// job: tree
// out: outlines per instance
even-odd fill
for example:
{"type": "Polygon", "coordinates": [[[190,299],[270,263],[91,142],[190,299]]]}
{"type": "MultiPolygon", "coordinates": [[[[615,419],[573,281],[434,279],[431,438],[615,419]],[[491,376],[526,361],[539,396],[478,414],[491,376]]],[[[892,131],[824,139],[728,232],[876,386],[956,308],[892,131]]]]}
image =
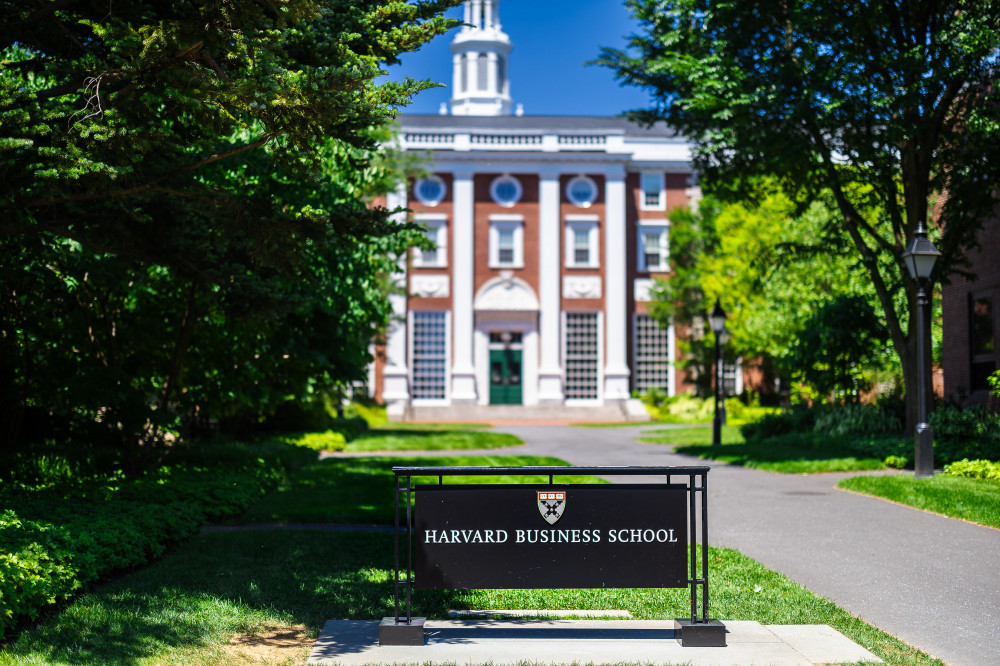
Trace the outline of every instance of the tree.
{"type": "Polygon", "coordinates": [[[132,2],[122,6],[84,0],[55,0],[34,5],[1,1],[0,44],[4,66],[0,78],[0,240],[1,274],[0,399],[3,431],[0,444],[13,447],[26,412],[66,415],[77,424],[98,424],[131,454],[129,469],[136,472],[184,412],[210,408],[217,413],[252,404],[262,410],[321,384],[356,378],[369,342],[388,314],[380,278],[418,234],[389,220],[390,211],[366,203],[388,179],[371,128],[386,124],[428,82],[376,83],[380,68],[456,24],[439,14],[458,0],[407,3],[354,0],[132,2]]]}
{"type": "MultiPolygon", "coordinates": [[[[698,211],[683,210],[671,211],[671,273],[667,279],[658,280],[652,312],[663,320],[679,323],[704,322],[717,297],[726,311],[731,340],[726,347],[730,361],[739,356],[760,360],[764,369],[786,379],[805,380],[823,394],[830,394],[827,376],[810,371],[817,364],[800,357],[804,341],[820,333],[813,328],[821,322],[812,314],[837,302],[864,303],[868,313],[879,311],[878,300],[852,255],[831,253],[827,248],[841,243],[828,235],[838,230],[830,221],[836,214],[831,205],[818,200],[801,212],[772,179],[760,179],[752,187],[756,203],[720,201],[711,195],[699,202],[698,211]]],[[[710,392],[714,349],[710,335],[699,340],[696,335],[687,343],[687,364],[706,385],[698,388],[704,393],[710,392]]],[[[853,368],[846,388],[854,387],[854,378],[868,377],[885,365],[885,345],[877,334],[866,338],[874,346],[853,368]]]]}
{"type": "Polygon", "coordinates": [[[911,431],[916,421],[916,331],[906,323],[915,306],[915,287],[899,257],[920,221],[928,220],[942,256],[933,279],[939,282],[964,266],[963,249],[973,246],[982,219],[995,211],[994,187],[1000,175],[1000,124],[995,120],[999,92],[994,84],[1000,40],[1000,4],[986,0],[877,1],[836,3],[687,0],[627,0],[643,31],[631,39],[632,53],[605,49],[602,59],[626,83],[648,88],[654,95],[654,107],[633,114],[644,121],[665,120],[696,142],[696,162],[707,182],[718,184],[718,192],[739,196],[751,175],[776,175],[785,190],[805,202],[828,190],[839,213],[836,223],[847,233],[879,299],[886,328],[902,366],[907,395],[907,426],[911,431]]]}

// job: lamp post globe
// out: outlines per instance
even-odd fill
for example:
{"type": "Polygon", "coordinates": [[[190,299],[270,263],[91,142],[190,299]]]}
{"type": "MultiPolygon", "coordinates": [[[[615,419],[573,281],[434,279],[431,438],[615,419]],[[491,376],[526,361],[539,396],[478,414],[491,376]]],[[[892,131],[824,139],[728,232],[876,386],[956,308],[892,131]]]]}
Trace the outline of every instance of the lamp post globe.
{"type": "Polygon", "coordinates": [[[725,330],[726,313],[721,306],[720,300],[717,298],[713,309],[709,316],[710,323],[715,336],[715,370],[714,393],[713,440],[713,446],[721,445],[721,428],[723,415],[720,411],[720,397],[722,380],[721,353],[721,338],[725,330]]]}
{"type": "Polygon", "coordinates": [[[917,282],[916,305],[917,349],[917,375],[916,388],[918,396],[918,422],[915,430],[914,453],[914,478],[928,478],[934,475],[933,433],[928,421],[928,399],[926,387],[928,379],[927,360],[930,356],[929,313],[930,297],[929,280],[936,262],[941,253],[927,236],[923,221],[921,218],[910,242],[901,256],[911,276],[917,282]]]}

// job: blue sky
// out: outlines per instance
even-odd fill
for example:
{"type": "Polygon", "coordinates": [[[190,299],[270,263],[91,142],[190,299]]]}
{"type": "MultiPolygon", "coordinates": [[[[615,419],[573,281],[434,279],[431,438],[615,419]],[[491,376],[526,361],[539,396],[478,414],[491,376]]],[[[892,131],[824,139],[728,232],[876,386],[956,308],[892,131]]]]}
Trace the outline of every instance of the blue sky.
{"type": "MultiPolygon", "coordinates": [[[[614,79],[612,69],[583,64],[596,58],[603,46],[623,48],[636,27],[621,0],[500,0],[500,18],[503,29],[510,37],[513,47],[509,65],[513,104],[523,103],[525,115],[586,115],[609,116],[648,105],[648,94],[636,88],[620,86],[614,79]]],[[[402,64],[388,68],[394,80],[408,76],[432,79],[450,86],[452,73],[450,45],[454,33],[447,33],[416,52],[402,55],[402,64]]],[[[419,93],[404,113],[437,113],[441,102],[449,101],[449,88],[436,88],[419,93]]],[[[461,8],[456,8],[448,15],[461,18],[461,8]]]]}

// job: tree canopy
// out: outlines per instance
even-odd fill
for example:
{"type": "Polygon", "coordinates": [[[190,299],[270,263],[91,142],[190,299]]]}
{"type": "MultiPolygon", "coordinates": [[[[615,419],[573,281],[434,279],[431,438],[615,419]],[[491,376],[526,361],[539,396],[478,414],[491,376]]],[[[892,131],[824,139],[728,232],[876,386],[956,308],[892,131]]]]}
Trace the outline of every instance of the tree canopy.
{"type": "Polygon", "coordinates": [[[378,150],[379,130],[429,81],[379,82],[382,67],[456,24],[439,14],[459,1],[389,2],[370,0],[256,0],[105,3],[94,0],[53,0],[39,3],[1,2],[0,145],[0,263],[3,327],[0,350],[1,443],[12,447],[27,413],[65,414],[74,423],[97,424],[132,450],[160,442],[182,417],[206,413],[216,418],[249,409],[255,419],[284,400],[361,376],[370,342],[389,317],[383,277],[419,234],[390,220],[390,211],[369,204],[393,182],[378,150]]]}
{"type": "Polygon", "coordinates": [[[852,252],[830,252],[829,247],[842,247],[842,239],[828,236],[839,228],[830,221],[837,214],[828,203],[818,200],[802,211],[770,179],[756,181],[752,203],[721,201],[711,195],[701,200],[696,211],[682,209],[671,211],[671,249],[669,278],[658,280],[652,312],[664,321],[694,325],[693,330],[705,333],[701,340],[694,334],[683,343],[688,353],[682,363],[693,369],[702,393],[710,393],[715,344],[704,321],[717,298],[727,313],[726,329],[732,334],[726,350],[729,362],[742,355],[745,363],[758,364],[769,380],[781,379],[785,388],[795,379],[819,395],[844,397],[866,386],[886,365],[887,350],[883,327],[875,315],[880,306],[862,268],[852,252]],[[851,364],[839,358],[836,373],[828,373],[831,361],[824,356],[824,346],[853,349],[862,338],[867,348],[851,364]],[[841,326],[839,316],[848,311],[867,315],[855,321],[856,329],[841,326]],[[816,313],[830,311],[826,318],[818,318],[816,313]],[[820,332],[829,322],[837,325],[820,332]],[[818,340],[819,350],[809,344],[818,340]]]}
{"type": "MultiPolygon", "coordinates": [[[[995,82],[1000,42],[1000,4],[987,0],[895,0],[835,3],[692,0],[627,0],[642,29],[630,42],[630,51],[605,50],[601,62],[616,69],[621,81],[648,88],[654,94],[654,105],[633,115],[647,121],[664,119],[696,142],[696,162],[705,180],[720,192],[741,196],[750,176],[776,175],[785,190],[804,203],[829,191],[839,213],[837,219],[865,268],[881,305],[884,323],[902,363],[907,388],[916,386],[916,332],[906,324],[916,296],[900,257],[919,222],[927,220],[942,254],[934,279],[941,280],[963,267],[963,249],[972,246],[982,219],[995,211],[994,186],[1000,175],[1000,124],[997,120],[998,91],[995,82]]],[[[909,427],[915,423],[915,390],[907,391],[909,427]]]]}

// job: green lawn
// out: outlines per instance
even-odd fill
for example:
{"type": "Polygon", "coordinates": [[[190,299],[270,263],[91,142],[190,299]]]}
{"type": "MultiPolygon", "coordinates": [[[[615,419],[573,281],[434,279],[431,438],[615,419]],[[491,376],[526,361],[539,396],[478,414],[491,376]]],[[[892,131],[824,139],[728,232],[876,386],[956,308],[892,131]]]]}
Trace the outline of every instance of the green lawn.
{"type": "MultiPolygon", "coordinates": [[[[314,638],[325,621],[332,618],[373,620],[392,614],[391,571],[392,535],[295,531],[272,534],[253,531],[204,535],[182,545],[156,563],[92,590],[58,615],[24,634],[0,652],[0,664],[72,664],[78,666],[178,664],[247,664],[224,650],[232,635],[262,632],[274,627],[305,625],[307,638],[314,638]]],[[[827,623],[894,665],[939,663],[811,593],[795,583],[731,549],[710,549],[713,615],[722,618],[755,620],[765,623],[827,623]]],[[[489,608],[623,609],[642,619],[682,617],[688,613],[688,590],[626,590],[419,591],[414,594],[414,612],[433,618],[444,618],[448,609],[489,608]]],[[[306,640],[296,656],[284,663],[303,663],[310,641],[306,640]]]]}
{"type": "Polygon", "coordinates": [[[790,444],[787,439],[780,442],[767,441],[747,443],[737,426],[728,425],[723,427],[721,447],[712,446],[712,427],[698,426],[644,431],[638,441],[654,444],[671,446],[675,453],[779,473],[813,473],[875,470],[884,468],[883,462],[874,458],[860,457],[852,451],[834,446],[815,448],[804,442],[800,447],[790,444]]]}
{"type": "MultiPolygon", "coordinates": [[[[394,476],[391,470],[395,466],[508,466],[567,465],[564,461],[553,458],[526,456],[450,456],[429,458],[399,457],[328,458],[294,472],[280,487],[252,507],[235,522],[244,523],[311,523],[392,524],[394,519],[392,507],[394,476]]],[[[512,481],[514,477],[448,477],[446,483],[494,483],[512,481]]],[[[566,476],[558,478],[560,482],[573,483],[601,482],[595,477],[566,476]]],[[[547,483],[548,477],[516,477],[520,482],[547,483]]],[[[421,482],[436,483],[438,477],[430,477],[421,482]]]]}
{"type": "Polygon", "coordinates": [[[888,476],[863,476],[846,479],[839,482],[837,487],[886,499],[920,509],[1000,529],[1000,482],[987,480],[948,476],[939,474],[929,479],[916,479],[909,473],[888,476]]]}
{"type": "Polygon", "coordinates": [[[464,426],[441,424],[413,424],[402,428],[394,424],[390,427],[384,427],[370,430],[347,444],[345,451],[352,452],[435,450],[488,449],[518,446],[525,444],[521,439],[511,434],[495,432],[478,425],[464,426]]]}

